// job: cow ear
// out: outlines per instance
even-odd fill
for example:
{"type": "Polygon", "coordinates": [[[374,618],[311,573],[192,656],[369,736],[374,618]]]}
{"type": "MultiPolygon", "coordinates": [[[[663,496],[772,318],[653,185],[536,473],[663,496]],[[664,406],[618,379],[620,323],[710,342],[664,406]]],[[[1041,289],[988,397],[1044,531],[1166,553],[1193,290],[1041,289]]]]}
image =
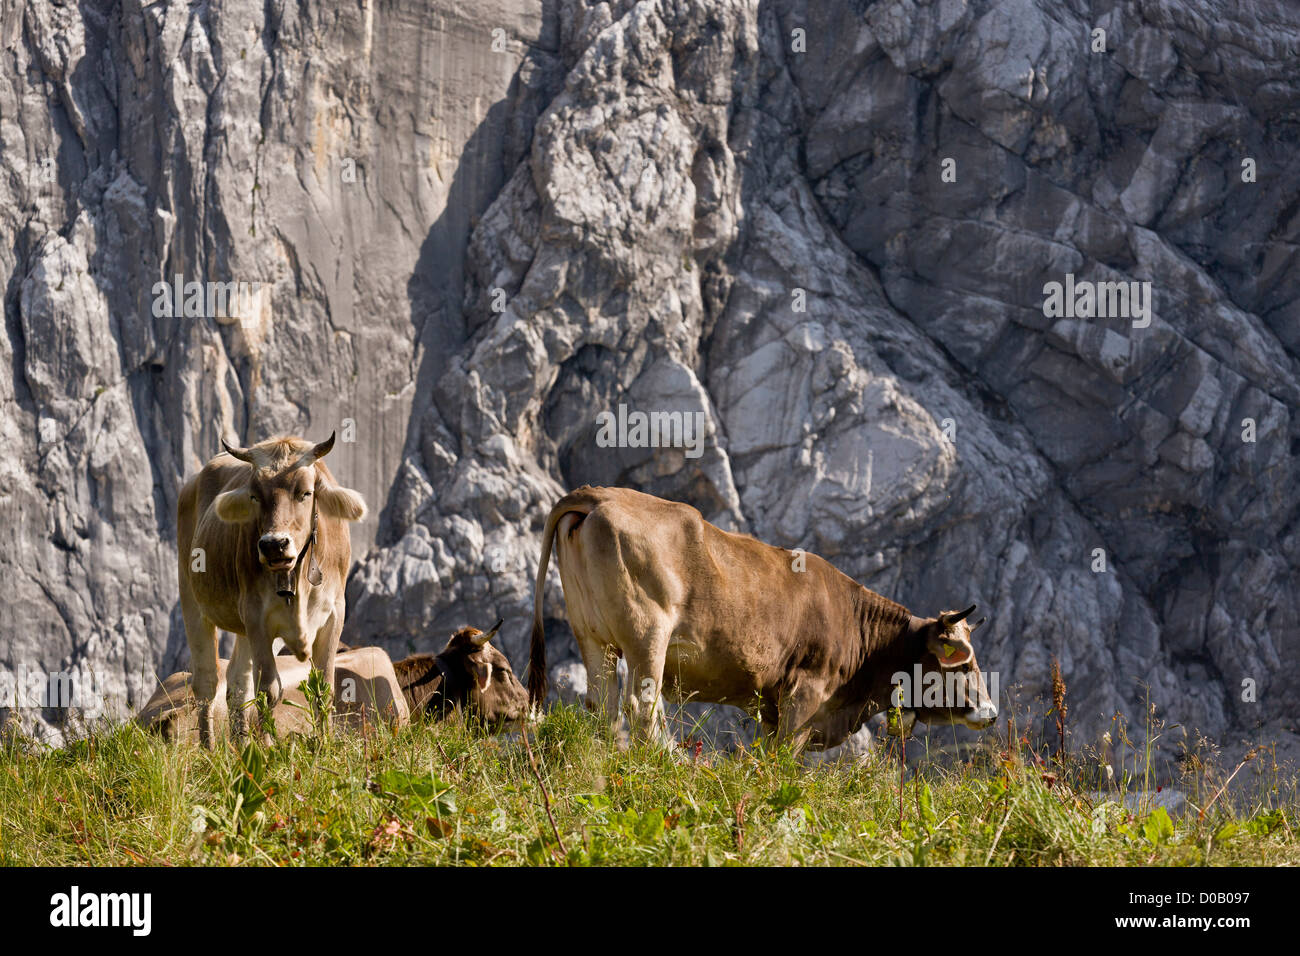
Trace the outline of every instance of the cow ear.
{"type": "Polygon", "coordinates": [[[361,494],[353,490],[321,482],[317,488],[317,500],[320,513],[332,517],[352,522],[363,520],[368,510],[361,494]]]}
{"type": "Polygon", "coordinates": [[[480,691],[485,691],[491,678],[492,666],[490,662],[474,660],[471,659],[469,663],[474,674],[475,679],[480,691]]]}
{"type": "Polygon", "coordinates": [[[935,628],[928,639],[927,644],[930,651],[938,658],[941,667],[948,668],[964,665],[974,658],[973,647],[966,638],[951,631],[935,628]]]}
{"type": "Polygon", "coordinates": [[[249,521],[253,516],[255,507],[250,494],[246,489],[238,489],[220,493],[213,501],[216,514],[224,522],[238,524],[249,521]]]}

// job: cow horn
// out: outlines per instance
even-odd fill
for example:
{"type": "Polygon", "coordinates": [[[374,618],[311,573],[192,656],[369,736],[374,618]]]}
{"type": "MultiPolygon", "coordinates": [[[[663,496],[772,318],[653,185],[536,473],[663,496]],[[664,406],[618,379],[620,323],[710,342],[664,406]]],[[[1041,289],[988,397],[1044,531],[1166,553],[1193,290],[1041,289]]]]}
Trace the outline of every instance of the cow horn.
{"type": "Polygon", "coordinates": [[[951,626],[965,619],[977,609],[978,604],[973,604],[965,610],[958,612],[944,612],[940,614],[938,619],[940,624],[946,628],[951,626]]]}
{"type": "Polygon", "coordinates": [[[237,459],[250,464],[254,464],[252,454],[246,449],[238,447],[232,447],[222,438],[221,443],[226,452],[233,457],[237,459]]]}
{"type": "Polygon", "coordinates": [[[973,624],[969,626],[969,630],[973,631],[987,621],[987,617],[981,617],[978,621],[973,624]]]}
{"type": "Polygon", "coordinates": [[[488,632],[475,635],[471,639],[474,644],[479,647],[483,647],[496,635],[503,623],[503,619],[499,619],[493,627],[488,632]]]}
{"type": "Polygon", "coordinates": [[[304,456],[303,463],[304,466],[309,465],[326,456],[332,449],[335,442],[336,432],[332,431],[328,439],[317,444],[304,456]]]}

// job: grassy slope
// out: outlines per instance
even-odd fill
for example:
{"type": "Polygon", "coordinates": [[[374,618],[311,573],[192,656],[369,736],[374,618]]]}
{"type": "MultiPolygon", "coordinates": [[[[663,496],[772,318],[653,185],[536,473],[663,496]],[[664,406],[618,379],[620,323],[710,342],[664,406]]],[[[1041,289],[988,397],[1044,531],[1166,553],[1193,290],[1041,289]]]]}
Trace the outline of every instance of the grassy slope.
{"type": "MultiPolygon", "coordinates": [[[[94,735],[64,751],[40,753],[12,741],[0,749],[0,864],[616,864],[620,865],[835,864],[1300,864],[1293,785],[1284,799],[1276,787],[1245,805],[1220,798],[1200,822],[1194,810],[1171,822],[1161,811],[1131,816],[1111,801],[1094,805],[1068,786],[1081,767],[1055,767],[1050,788],[1034,756],[990,749],[971,764],[945,770],[923,760],[920,774],[911,767],[900,799],[897,757],[880,748],[861,766],[804,767],[786,751],[749,750],[708,763],[678,759],[650,747],[621,751],[602,738],[585,712],[559,707],[539,726],[532,747],[564,850],[560,850],[527,754],[520,740],[477,735],[458,721],[318,740],[298,737],[239,754],[230,746],[211,755],[189,745],[169,745],[131,725],[94,735]]],[[[1194,797],[1203,806],[1216,787],[1194,797]]]]}

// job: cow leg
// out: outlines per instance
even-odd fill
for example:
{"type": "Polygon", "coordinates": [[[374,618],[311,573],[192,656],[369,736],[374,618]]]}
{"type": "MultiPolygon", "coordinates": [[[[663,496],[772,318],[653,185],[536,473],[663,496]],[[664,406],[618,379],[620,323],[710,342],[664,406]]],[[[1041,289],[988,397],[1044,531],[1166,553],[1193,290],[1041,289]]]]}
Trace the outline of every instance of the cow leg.
{"type": "Polygon", "coordinates": [[[191,685],[198,707],[198,726],[201,746],[210,750],[213,745],[213,722],[211,709],[218,682],[218,664],[217,631],[216,626],[202,614],[193,598],[182,595],[182,608],[191,662],[191,685]]]}
{"type": "Polygon", "coordinates": [[[772,743],[790,743],[796,753],[802,752],[812,733],[810,722],[819,709],[824,698],[820,687],[809,687],[797,682],[794,688],[782,696],[778,709],[775,734],[772,743]]]}
{"type": "MultiPolygon", "coordinates": [[[[316,633],[312,651],[313,666],[323,674],[324,685],[332,691],[334,687],[336,655],[343,623],[343,614],[336,608],[327,623],[316,633]]],[[[315,718],[323,733],[329,734],[332,706],[323,713],[315,713],[315,718]]]]}
{"type": "Polygon", "coordinates": [[[780,738],[780,710],[772,701],[771,697],[767,695],[760,695],[756,709],[749,714],[759,722],[764,747],[769,750],[773,749],[778,745],[780,738]]]}
{"type": "Polygon", "coordinates": [[[237,741],[242,741],[246,735],[249,707],[254,698],[254,659],[249,637],[242,635],[236,635],[234,648],[227,670],[227,698],[231,735],[237,741]]]}
{"type": "MultiPolygon", "coordinates": [[[[276,662],[271,641],[263,639],[254,643],[250,642],[250,653],[252,657],[256,691],[257,695],[265,695],[266,707],[272,711],[279,703],[283,696],[283,685],[276,662]]],[[[269,746],[273,743],[269,727],[263,726],[263,742],[269,746]]]]}
{"type": "Polygon", "coordinates": [[[593,640],[579,638],[579,647],[587,673],[587,689],[585,697],[585,705],[588,710],[601,716],[608,726],[612,737],[616,737],[620,716],[618,704],[619,687],[617,670],[618,652],[614,646],[593,640]]]}
{"type": "Polygon", "coordinates": [[[610,729],[611,734],[616,734],[620,717],[618,703],[619,686],[617,669],[618,651],[614,646],[579,637],[578,642],[587,676],[587,687],[584,699],[584,705],[588,711],[601,717],[610,729]]]}
{"type": "Polygon", "coordinates": [[[272,642],[262,640],[251,648],[255,669],[257,693],[266,695],[268,705],[274,707],[282,700],[284,688],[275,659],[272,642]]]}
{"type": "Polygon", "coordinates": [[[624,692],[624,709],[629,721],[629,730],[633,737],[648,741],[655,741],[666,747],[671,747],[673,742],[668,730],[662,697],[663,677],[668,641],[668,633],[655,633],[635,650],[627,650],[628,666],[628,680],[624,692]]]}

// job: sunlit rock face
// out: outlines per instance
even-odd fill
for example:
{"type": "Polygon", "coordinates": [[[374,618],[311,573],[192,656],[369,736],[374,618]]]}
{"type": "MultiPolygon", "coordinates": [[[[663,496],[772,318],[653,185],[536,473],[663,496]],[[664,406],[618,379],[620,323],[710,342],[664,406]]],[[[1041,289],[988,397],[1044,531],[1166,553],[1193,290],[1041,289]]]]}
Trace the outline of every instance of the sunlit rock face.
{"type": "MultiPolygon", "coordinates": [[[[557,496],[579,484],[623,484],[693,503],[715,524],[821,554],[858,580],[925,615],[978,602],[990,620],[976,635],[981,670],[998,672],[1005,710],[1046,712],[1051,658],[1060,658],[1078,737],[1101,734],[1117,709],[1142,726],[1148,700],[1167,721],[1232,744],[1253,737],[1296,745],[1297,624],[1300,289],[1295,257],[1300,13],[1280,2],[1227,12],[1210,3],[884,2],[361,3],[328,12],[287,2],[143,3],[22,6],[0,20],[0,123],[5,315],[0,366],[0,562],[8,581],[0,669],[96,667],[120,710],[147,699],[153,674],[179,669],[187,655],[176,607],[175,500],[181,481],[218,449],[218,437],[341,433],[330,467],[371,501],[373,517],[355,529],[346,642],[428,651],[459,626],[507,618],[500,642],[522,669],[542,522],[557,496]],[[675,413],[700,430],[676,448],[602,438],[600,415],[675,413]],[[256,295],[232,317],[185,305],[184,283],[246,282],[256,295]]],[[[545,595],[552,661],[570,694],[583,684],[554,571],[545,595]]]]}

